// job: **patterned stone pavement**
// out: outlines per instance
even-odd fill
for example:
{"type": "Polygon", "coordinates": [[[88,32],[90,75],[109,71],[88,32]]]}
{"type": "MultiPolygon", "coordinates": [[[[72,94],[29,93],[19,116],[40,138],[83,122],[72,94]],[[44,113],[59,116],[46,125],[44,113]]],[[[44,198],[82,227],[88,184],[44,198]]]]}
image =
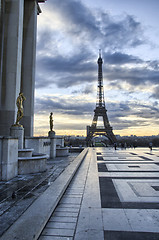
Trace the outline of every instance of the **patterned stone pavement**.
{"type": "Polygon", "coordinates": [[[150,152],[148,148],[143,148],[120,150],[122,149],[115,150],[111,148],[90,148],[86,157],[72,181],[42,232],[39,238],[39,240],[90,240],[137,240],[159,240],[159,149],[155,149],[150,152]]]}

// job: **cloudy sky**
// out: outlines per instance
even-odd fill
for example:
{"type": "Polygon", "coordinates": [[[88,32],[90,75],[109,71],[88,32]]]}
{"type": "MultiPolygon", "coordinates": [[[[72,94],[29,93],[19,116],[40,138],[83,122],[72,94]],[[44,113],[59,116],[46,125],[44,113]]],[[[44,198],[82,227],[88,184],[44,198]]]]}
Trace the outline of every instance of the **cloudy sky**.
{"type": "MultiPolygon", "coordinates": [[[[104,89],[107,112],[109,120],[115,134],[126,135],[130,135],[134,134],[138,136],[159,134],[159,46],[158,42],[159,36],[159,30],[158,26],[159,18],[158,12],[159,6],[159,0],[96,0],[47,0],[45,4],[41,4],[42,13],[38,17],[37,54],[36,79],[35,104],[35,135],[47,135],[49,128],[49,113],[52,111],[54,115],[54,129],[57,134],[72,134],[86,135],[86,125],[91,125],[96,102],[97,88],[97,67],[98,50],[102,48],[104,89]]],[[[102,124],[99,119],[98,124],[102,124]]]]}

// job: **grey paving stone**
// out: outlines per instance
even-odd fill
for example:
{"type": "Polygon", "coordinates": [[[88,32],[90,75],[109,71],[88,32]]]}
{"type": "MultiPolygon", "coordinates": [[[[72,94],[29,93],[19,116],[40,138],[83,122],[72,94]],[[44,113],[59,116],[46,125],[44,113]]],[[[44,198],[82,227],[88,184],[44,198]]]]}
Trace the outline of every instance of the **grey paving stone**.
{"type": "Polygon", "coordinates": [[[74,233],[74,230],[72,229],[60,229],[62,228],[58,229],[45,228],[43,232],[42,231],[42,235],[46,236],[50,235],[48,236],[61,236],[59,237],[63,236],[65,237],[68,236],[73,237],[74,233]]]}
{"type": "Polygon", "coordinates": [[[76,222],[72,223],[66,222],[67,223],[59,222],[51,222],[49,221],[46,226],[46,228],[57,228],[61,229],[59,228],[68,229],[75,229],[76,225],[76,222]]]}
{"type": "Polygon", "coordinates": [[[42,236],[37,240],[73,240],[73,238],[71,237],[64,237],[50,236],[42,236]]]}
{"type": "Polygon", "coordinates": [[[129,222],[127,217],[123,209],[102,209],[103,220],[104,230],[108,230],[121,231],[132,231],[132,229],[129,222]]]}
{"type": "Polygon", "coordinates": [[[73,222],[73,223],[77,221],[77,217],[51,217],[49,221],[60,222],[65,222],[63,223],[71,222],[69,223],[73,222]]]}
{"type": "Polygon", "coordinates": [[[99,163],[98,166],[98,172],[107,172],[108,171],[107,167],[105,163],[99,163]]]}
{"type": "Polygon", "coordinates": [[[64,207],[58,207],[56,211],[59,212],[66,212],[75,213],[79,213],[79,208],[75,208],[74,206],[74,208],[64,207]]]}
{"type": "Polygon", "coordinates": [[[68,217],[77,217],[78,215],[78,213],[72,212],[62,212],[58,211],[60,212],[56,211],[55,211],[53,215],[54,218],[54,216],[57,217],[65,217],[63,216],[68,217]]]}
{"type": "Polygon", "coordinates": [[[69,187],[66,191],[66,193],[71,191],[79,193],[77,192],[80,192],[82,193],[83,191],[83,187],[77,188],[78,187],[73,187],[74,185],[71,187],[69,187]]]}
{"type": "Polygon", "coordinates": [[[81,204],[73,204],[65,203],[61,203],[57,206],[67,208],[78,209],[79,209],[80,205],[81,204]]]}
{"type": "Polygon", "coordinates": [[[133,165],[135,164],[131,165],[133,164],[129,165],[131,164],[107,164],[108,171],[119,171],[117,172],[124,171],[143,171],[141,172],[147,171],[151,172],[152,171],[159,171],[159,166],[157,166],[154,164],[141,164],[135,165],[137,164],[133,165]]]}
{"type": "Polygon", "coordinates": [[[109,177],[114,178],[118,177],[123,178],[144,178],[142,179],[146,178],[144,179],[149,178],[153,178],[151,179],[155,178],[158,179],[159,177],[159,173],[153,172],[146,172],[148,173],[141,172],[137,172],[133,173],[133,176],[131,172],[123,172],[125,173],[121,172],[100,172],[99,175],[101,177],[109,177]]]}
{"type": "Polygon", "coordinates": [[[152,187],[155,191],[159,191],[159,186],[152,186],[152,187]]]}
{"type": "Polygon", "coordinates": [[[157,233],[140,232],[136,232],[128,231],[130,232],[124,231],[104,231],[104,234],[105,240],[158,240],[159,238],[159,234],[157,233]]]}
{"type": "Polygon", "coordinates": [[[130,224],[133,230],[133,231],[142,232],[158,232],[159,234],[159,209],[155,210],[153,209],[149,210],[143,209],[126,209],[124,210],[130,224]]]}
{"type": "MultiPolygon", "coordinates": [[[[103,240],[104,238],[104,234],[103,230],[91,229],[91,228],[86,230],[78,232],[77,232],[74,238],[74,240],[103,240]]],[[[109,239],[108,239],[106,240],[111,240],[109,239]]]]}
{"type": "Polygon", "coordinates": [[[64,197],[65,197],[68,198],[66,197],[73,198],[81,198],[82,196],[82,194],[75,194],[71,193],[69,194],[65,194],[64,197]]]}
{"type": "Polygon", "coordinates": [[[83,187],[78,188],[76,187],[72,187],[74,186],[70,187],[65,191],[67,192],[71,191],[79,193],[77,192],[80,192],[82,193],[83,191],[83,187]]]}
{"type": "Polygon", "coordinates": [[[80,197],[76,198],[70,197],[64,197],[66,198],[61,198],[63,199],[59,202],[63,203],[74,204],[80,204],[81,202],[81,197],[79,198],[80,197]]]}
{"type": "Polygon", "coordinates": [[[100,189],[101,200],[101,204],[102,208],[109,208],[114,207],[119,208],[121,207],[121,203],[118,195],[113,183],[112,179],[109,178],[99,177],[100,189]]]}
{"type": "Polygon", "coordinates": [[[114,179],[113,181],[116,189],[120,198],[122,202],[142,202],[149,203],[147,202],[154,203],[158,203],[159,196],[159,192],[154,190],[152,187],[153,184],[158,185],[159,185],[159,180],[150,180],[144,179],[140,180],[128,179],[114,179]]]}
{"type": "Polygon", "coordinates": [[[74,195],[82,195],[83,193],[83,188],[79,190],[75,189],[70,189],[66,191],[65,195],[73,194],[74,195]]]}
{"type": "MultiPolygon", "coordinates": [[[[75,184],[77,185],[75,186],[73,182],[71,185],[70,184],[68,189],[75,189],[79,190],[83,189],[84,185],[83,183],[82,186],[79,182],[75,184]]],[[[79,180],[78,179],[78,181],[79,181],[79,180]]]]}
{"type": "Polygon", "coordinates": [[[120,162],[118,161],[101,161],[97,163],[113,164],[119,164],[117,165],[122,164],[120,165],[125,164],[130,164],[128,165],[132,164],[130,165],[137,164],[150,164],[153,162],[147,161],[141,161],[143,162],[139,161],[123,161],[125,162],[121,161],[120,162]]]}
{"type": "Polygon", "coordinates": [[[99,231],[103,230],[102,218],[101,209],[102,208],[89,208],[85,207],[87,208],[82,208],[80,214],[78,221],[77,229],[76,233],[78,232],[87,231],[89,229],[93,229],[99,231]]]}

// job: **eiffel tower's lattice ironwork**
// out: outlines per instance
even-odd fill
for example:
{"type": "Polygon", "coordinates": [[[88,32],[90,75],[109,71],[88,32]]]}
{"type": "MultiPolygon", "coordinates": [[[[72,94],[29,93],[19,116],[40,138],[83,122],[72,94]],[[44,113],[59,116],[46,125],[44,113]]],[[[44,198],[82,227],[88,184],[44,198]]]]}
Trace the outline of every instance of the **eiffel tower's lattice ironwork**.
{"type": "Polygon", "coordinates": [[[117,142],[116,138],[112,130],[112,127],[110,126],[105,105],[104,95],[103,82],[103,78],[102,67],[103,61],[101,55],[101,51],[99,51],[99,57],[97,62],[98,64],[98,81],[97,94],[97,98],[96,107],[94,111],[94,115],[93,119],[92,124],[91,126],[87,126],[87,141],[89,145],[90,145],[92,138],[97,135],[103,135],[107,137],[110,141],[113,144],[117,142]],[[98,116],[99,117],[103,117],[103,123],[104,127],[97,127],[98,116]]]}

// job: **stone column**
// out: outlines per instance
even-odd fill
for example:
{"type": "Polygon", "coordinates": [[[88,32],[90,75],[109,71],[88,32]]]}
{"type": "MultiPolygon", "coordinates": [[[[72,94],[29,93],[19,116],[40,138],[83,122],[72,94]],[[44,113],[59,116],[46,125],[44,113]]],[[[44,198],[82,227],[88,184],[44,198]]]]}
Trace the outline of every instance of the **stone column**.
{"type": "Polygon", "coordinates": [[[37,1],[33,0],[32,1],[28,0],[25,0],[24,9],[24,16],[23,37],[23,44],[22,63],[21,84],[21,92],[23,92],[25,97],[26,97],[26,100],[24,104],[24,116],[21,122],[24,127],[25,131],[25,136],[32,136],[33,134],[33,128],[34,106],[34,99],[35,77],[35,71],[36,49],[36,43],[37,21],[37,1]]]}
{"type": "MultiPolygon", "coordinates": [[[[2,71],[0,90],[0,135],[9,135],[10,127],[14,123],[16,116],[17,109],[16,108],[16,99],[20,91],[21,71],[22,44],[23,30],[23,18],[24,4],[24,0],[5,0],[5,13],[3,17],[3,21],[5,26],[3,32],[2,40],[1,45],[3,41],[3,54],[1,58],[1,62],[3,62],[2,71]]],[[[2,0],[0,0],[1,2],[2,4],[2,0]]]]}
{"type": "MultiPolygon", "coordinates": [[[[4,18],[5,8],[5,4],[4,0],[0,0],[0,44],[1,42],[0,47],[0,85],[1,87],[2,79],[2,74],[3,58],[3,51],[4,35],[4,18]]],[[[1,90],[0,92],[0,99],[1,97],[1,90]]]]}

